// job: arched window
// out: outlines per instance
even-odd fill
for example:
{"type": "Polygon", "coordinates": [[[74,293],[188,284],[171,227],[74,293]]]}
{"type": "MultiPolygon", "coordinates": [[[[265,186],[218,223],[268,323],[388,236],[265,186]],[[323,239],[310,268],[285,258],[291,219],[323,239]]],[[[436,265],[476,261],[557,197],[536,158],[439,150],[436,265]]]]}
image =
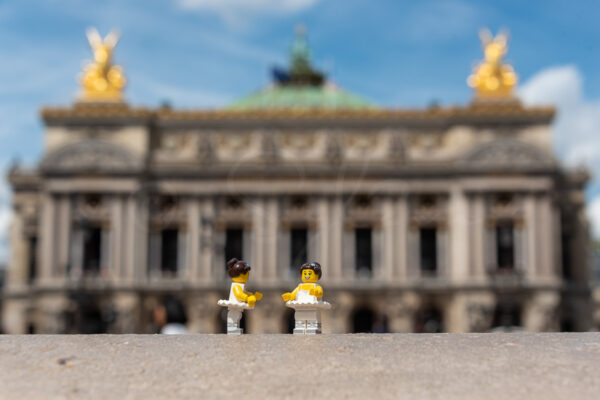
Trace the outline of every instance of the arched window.
{"type": "Polygon", "coordinates": [[[353,312],[351,317],[352,321],[352,333],[369,333],[373,332],[373,327],[375,320],[375,312],[368,308],[359,308],[353,312]]]}

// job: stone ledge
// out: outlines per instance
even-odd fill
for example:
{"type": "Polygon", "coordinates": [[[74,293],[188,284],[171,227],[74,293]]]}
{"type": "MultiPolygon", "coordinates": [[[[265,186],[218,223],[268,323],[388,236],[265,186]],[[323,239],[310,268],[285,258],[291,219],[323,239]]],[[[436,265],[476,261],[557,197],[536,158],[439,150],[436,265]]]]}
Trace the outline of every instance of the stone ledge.
{"type": "Polygon", "coordinates": [[[191,399],[232,398],[239,399],[284,398],[325,399],[333,398],[480,399],[597,399],[600,392],[600,333],[566,334],[517,334],[448,334],[432,335],[400,334],[372,335],[324,335],[308,337],[285,335],[248,335],[237,337],[213,335],[160,336],[156,335],[28,336],[0,336],[0,399],[57,399],[74,398],[97,399],[191,399]]]}

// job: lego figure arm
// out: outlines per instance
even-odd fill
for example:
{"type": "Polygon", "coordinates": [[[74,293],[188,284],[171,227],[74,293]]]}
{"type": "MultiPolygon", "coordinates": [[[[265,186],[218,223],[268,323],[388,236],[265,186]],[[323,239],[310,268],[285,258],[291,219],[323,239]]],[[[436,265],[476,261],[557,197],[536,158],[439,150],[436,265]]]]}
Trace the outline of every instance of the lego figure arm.
{"type": "Polygon", "coordinates": [[[322,298],[323,296],[323,290],[321,286],[317,285],[315,285],[315,287],[311,289],[310,288],[309,294],[312,295],[316,296],[318,298],[322,298]]]}
{"type": "MultiPolygon", "coordinates": [[[[257,299],[256,295],[251,294],[253,293],[243,291],[239,286],[234,286],[233,291],[235,296],[238,300],[242,302],[246,302],[250,307],[254,306],[257,299]]],[[[261,299],[262,297],[261,293],[259,294],[261,299]]]]}
{"type": "Polygon", "coordinates": [[[249,295],[242,290],[239,286],[235,285],[234,284],[233,290],[234,296],[235,294],[236,299],[242,302],[247,302],[249,295]]]}
{"type": "Polygon", "coordinates": [[[290,293],[286,293],[282,294],[282,299],[287,302],[288,301],[295,300],[296,298],[296,296],[300,286],[299,286],[295,288],[294,291],[290,293]]]}
{"type": "Polygon", "coordinates": [[[245,292],[247,291],[243,292],[248,296],[250,297],[254,297],[256,301],[260,301],[261,300],[263,296],[261,292],[254,292],[256,293],[249,292],[245,292]]]}

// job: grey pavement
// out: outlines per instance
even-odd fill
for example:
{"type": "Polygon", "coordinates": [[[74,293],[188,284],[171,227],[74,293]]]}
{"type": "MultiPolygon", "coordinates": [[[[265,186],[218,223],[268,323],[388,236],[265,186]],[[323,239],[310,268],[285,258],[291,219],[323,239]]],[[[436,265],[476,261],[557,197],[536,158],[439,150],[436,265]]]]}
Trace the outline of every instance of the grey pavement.
{"type": "Polygon", "coordinates": [[[294,336],[290,335],[248,335],[233,337],[222,335],[200,335],[166,336],[152,335],[0,336],[0,399],[182,399],[348,399],[600,399],[600,333],[564,334],[499,333],[495,334],[457,334],[419,335],[415,334],[294,336]]]}

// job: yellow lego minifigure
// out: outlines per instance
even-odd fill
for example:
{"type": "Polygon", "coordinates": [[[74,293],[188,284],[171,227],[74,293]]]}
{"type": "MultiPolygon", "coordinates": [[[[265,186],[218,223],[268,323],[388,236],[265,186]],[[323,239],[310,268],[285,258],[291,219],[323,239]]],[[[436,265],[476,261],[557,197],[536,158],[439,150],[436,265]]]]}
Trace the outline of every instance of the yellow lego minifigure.
{"type": "Polygon", "coordinates": [[[329,309],[331,306],[328,302],[322,301],[323,295],[323,290],[321,286],[317,284],[322,274],[322,270],[320,264],[312,261],[301,266],[301,276],[302,282],[295,288],[293,292],[282,294],[282,298],[286,303],[287,306],[295,310],[295,323],[294,334],[321,334],[321,324],[320,311],[323,309],[329,309]]]}
{"type": "Polygon", "coordinates": [[[218,304],[228,308],[227,321],[227,334],[240,334],[244,331],[238,326],[241,319],[243,310],[248,309],[253,309],[256,302],[262,300],[262,294],[258,292],[253,293],[245,290],[245,285],[249,278],[249,274],[251,269],[250,265],[244,261],[233,258],[227,262],[227,271],[232,280],[229,298],[228,300],[219,300],[218,304]]]}

